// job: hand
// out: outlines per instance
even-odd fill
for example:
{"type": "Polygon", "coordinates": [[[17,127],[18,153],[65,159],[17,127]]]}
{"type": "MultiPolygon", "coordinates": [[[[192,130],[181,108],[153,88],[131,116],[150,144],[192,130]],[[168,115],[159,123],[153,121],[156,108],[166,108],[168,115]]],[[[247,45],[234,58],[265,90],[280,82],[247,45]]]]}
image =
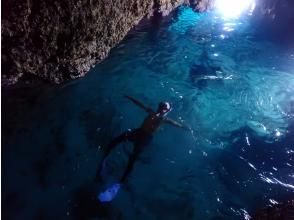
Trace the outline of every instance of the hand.
{"type": "Polygon", "coordinates": [[[191,128],[185,125],[183,125],[182,128],[187,131],[191,131],[191,128]]]}

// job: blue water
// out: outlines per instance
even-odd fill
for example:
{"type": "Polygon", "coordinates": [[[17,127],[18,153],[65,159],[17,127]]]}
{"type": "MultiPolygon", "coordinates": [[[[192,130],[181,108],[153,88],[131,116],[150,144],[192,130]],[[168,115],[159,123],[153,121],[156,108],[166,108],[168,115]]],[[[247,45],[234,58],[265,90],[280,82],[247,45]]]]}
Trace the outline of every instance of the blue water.
{"type": "MultiPolygon", "coordinates": [[[[282,202],[294,196],[294,49],[257,35],[259,29],[248,15],[233,19],[224,19],[217,13],[198,14],[187,8],[180,8],[173,16],[156,22],[148,21],[131,31],[124,41],[112,50],[108,58],[94,68],[84,78],[62,85],[40,90],[34,103],[20,114],[21,122],[15,123],[5,141],[2,160],[3,197],[8,219],[73,219],[99,216],[104,219],[247,219],[253,214],[255,209],[282,202]],[[93,181],[103,151],[111,139],[127,129],[138,127],[146,115],[143,111],[125,99],[123,95],[132,95],[155,109],[160,101],[169,101],[174,109],[168,116],[191,127],[193,131],[187,131],[167,125],[162,126],[141,156],[128,180],[112,203],[99,208],[95,205],[97,192],[105,189],[106,185],[118,180],[124,169],[132,146],[126,142],[113,151],[107,162],[107,169],[103,177],[106,184],[94,185],[93,181]]],[[[16,116],[11,110],[9,117],[16,116]]]]}

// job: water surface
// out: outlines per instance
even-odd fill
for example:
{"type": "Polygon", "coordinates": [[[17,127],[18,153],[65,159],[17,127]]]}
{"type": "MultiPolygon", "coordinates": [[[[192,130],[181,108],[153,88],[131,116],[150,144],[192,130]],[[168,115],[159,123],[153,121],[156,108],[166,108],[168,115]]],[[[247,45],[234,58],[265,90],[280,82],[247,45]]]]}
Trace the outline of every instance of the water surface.
{"type": "MultiPolygon", "coordinates": [[[[126,94],[137,98],[153,108],[161,101],[169,101],[174,109],[169,116],[191,127],[192,131],[188,132],[171,126],[165,125],[155,134],[152,143],[143,153],[126,185],[112,203],[99,209],[99,213],[109,219],[246,219],[258,208],[283,201],[294,196],[294,142],[293,138],[294,98],[294,49],[257,36],[258,28],[247,14],[237,19],[224,19],[216,13],[198,14],[187,8],[180,8],[173,16],[158,22],[144,22],[129,33],[125,40],[112,50],[108,58],[96,67],[84,78],[40,92],[30,109],[17,116],[23,120],[14,123],[4,143],[3,156],[3,194],[9,219],[71,219],[81,215],[84,220],[93,210],[91,205],[95,198],[92,182],[103,150],[111,139],[127,129],[138,127],[146,114],[123,97],[126,94]]],[[[117,180],[122,173],[132,146],[126,143],[118,147],[108,159],[106,183],[117,180]]],[[[7,116],[13,121],[14,111],[7,116]]]]}

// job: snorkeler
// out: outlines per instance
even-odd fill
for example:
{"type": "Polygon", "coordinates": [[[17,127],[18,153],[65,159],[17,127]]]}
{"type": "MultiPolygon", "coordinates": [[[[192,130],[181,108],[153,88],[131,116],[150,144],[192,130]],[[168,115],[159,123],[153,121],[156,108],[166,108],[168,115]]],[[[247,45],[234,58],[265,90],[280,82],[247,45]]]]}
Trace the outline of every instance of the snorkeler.
{"type": "Polygon", "coordinates": [[[105,165],[105,160],[115,146],[124,141],[128,141],[132,142],[134,146],[133,151],[129,158],[126,170],[125,171],[120,180],[120,183],[123,183],[132,170],[135,162],[139,155],[141,153],[145,146],[149,144],[152,139],[153,134],[162,123],[168,123],[172,125],[176,126],[180,128],[189,129],[189,128],[173,120],[166,117],[166,116],[171,110],[171,105],[167,102],[159,102],[158,108],[156,112],[151,109],[152,108],[147,107],[142,103],[134,98],[129,96],[124,96],[135,104],[146,111],[148,115],[144,120],[140,128],[130,129],[120,135],[112,140],[108,146],[105,152],[98,170],[97,177],[99,178],[102,170],[105,165]]]}

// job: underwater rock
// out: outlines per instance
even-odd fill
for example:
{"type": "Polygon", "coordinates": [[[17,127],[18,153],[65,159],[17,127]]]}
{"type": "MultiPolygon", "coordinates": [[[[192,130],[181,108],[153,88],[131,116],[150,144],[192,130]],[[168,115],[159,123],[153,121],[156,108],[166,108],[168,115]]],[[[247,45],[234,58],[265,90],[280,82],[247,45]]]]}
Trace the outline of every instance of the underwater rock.
{"type": "Polygon", "coordinates": [[[209,80],[216,80],[220,82],[222,82],[223,77],[217,75],[217,74],[222,72],[220,67],[214,66],[205,65],[197,64],[193,64],[190,70],[189,77],[189,79],[192,84],[200,89],[202,89],[206,87],[208,83],[209,80]]]}
{"type": "Polygon", "coordinates": [[[200,56],[197,63],[195,63],[191,66],[189,76],[190,81],[192,85],[196,86],[200,89],[202,89],[206,87],[209,81],[213,80],[214,81],[218,83],[223,83],[223,79],[227,79],[222,76],[223,71],[221,67],[220,66],[216,66],[213,61],[209,56],[208,52],[205,49],[200,56]]]}

